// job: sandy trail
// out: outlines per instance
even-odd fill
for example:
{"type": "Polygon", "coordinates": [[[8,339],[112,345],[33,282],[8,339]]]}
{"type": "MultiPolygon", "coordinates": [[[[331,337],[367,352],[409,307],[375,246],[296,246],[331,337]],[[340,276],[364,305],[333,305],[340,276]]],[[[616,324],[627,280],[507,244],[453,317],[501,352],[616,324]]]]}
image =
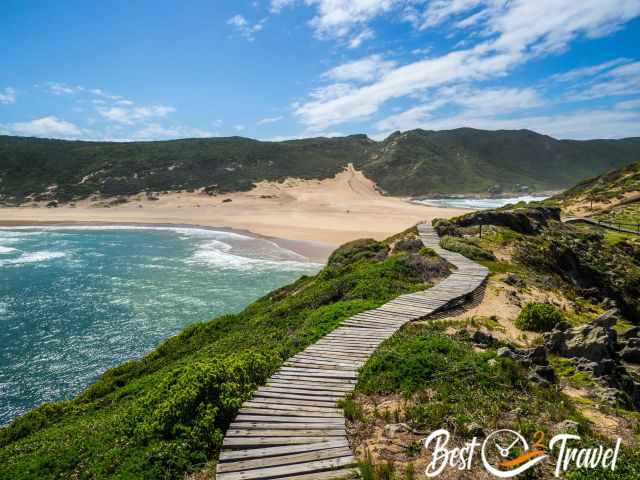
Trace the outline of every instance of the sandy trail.
{"type": "Polygon", "coordinates": [[[203,193],[171,193],[159,196],[158,200],[150,201],[143,195],[131,196],[128,203],[107,208],[99,206],[102,202],[86,200],[77,203],[76,207],[64,206],[56,208],[33,207],[0,208],[0,225],[43,222],[61,222],[186,224],[247,230],[256,234],[292,240],[319,242],[335,246],[354,239],[366,237],[381,239],[403,230],[420,221],[429,221],[436,217],[450,217],[462,214],[465,210],[434,207],[412,204],[401,198],[384,196],[376,189],[375,184],[361,173],[350,167],[333,178],[321,181],[315,180],[288,179],[281,183],[261,182],[251,191],[211,197],[203,193]]]}

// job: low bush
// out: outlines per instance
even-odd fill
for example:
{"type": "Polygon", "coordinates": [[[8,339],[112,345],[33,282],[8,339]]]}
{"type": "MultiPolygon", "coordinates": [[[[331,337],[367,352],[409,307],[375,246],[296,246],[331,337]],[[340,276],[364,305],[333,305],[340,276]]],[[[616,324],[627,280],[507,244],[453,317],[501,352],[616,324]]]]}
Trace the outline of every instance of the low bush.
{"type": "Polygon", "coordinates": [[[553,329],[555,325],[564,320],[564,316],[562,312],[552,305],[544,303],[529,303],[524,307],[515,321],[515,325],[522,330],[538,332],[547,332],[553,329]]]}
{"type": "Polygon", "coordinates": [[[445,236],[441,238],[440,243],[441,247],[448,250],[459,253],[470,259],[478,261],[492,261],[496,260],[494,254],[463,239],[449,236],[445,236]]]}

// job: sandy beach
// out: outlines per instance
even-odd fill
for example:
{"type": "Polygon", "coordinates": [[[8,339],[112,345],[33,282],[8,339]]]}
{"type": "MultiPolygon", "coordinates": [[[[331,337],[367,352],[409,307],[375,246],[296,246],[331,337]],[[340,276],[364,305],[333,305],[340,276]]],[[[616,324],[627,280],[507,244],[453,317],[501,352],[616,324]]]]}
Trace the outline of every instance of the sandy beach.
{"type": "Polygon", "coordinates": [[[359,238],[382,239],[405,229],[418,222],[439,217],[450,217],[462,214],[469,210],[425,206],[409,203],[406,199],[384,196],[376,189],[375,184],[352,167],[330,179],[320,181],[289,179],[282,183],[262,182],[251,191],[215,196],[199,192],[158,194],[157,200],[150,200],[144,195],[130,196],[127,203],[106,207],[104,200],[83,200],[72,206],[65,205],[55,208],[47,208],[43,205],[0,208],[0,225],[31,225],[51,223],[130,224],[192,225],[250,231],[255,234],[282,239],[288,247],[312,257],[322,257],[331,249],[345,242],[359,238]]]}

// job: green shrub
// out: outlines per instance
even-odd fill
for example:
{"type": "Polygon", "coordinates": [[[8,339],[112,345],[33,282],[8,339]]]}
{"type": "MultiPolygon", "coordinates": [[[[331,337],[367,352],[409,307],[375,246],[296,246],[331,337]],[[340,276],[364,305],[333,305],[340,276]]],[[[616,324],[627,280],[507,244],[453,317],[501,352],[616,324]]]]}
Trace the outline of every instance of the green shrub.
{"type": "Polygon", "coordinates": [[[420,249],[419,254],[426,257],[436,257],[437,255],[435,251],[431,248],[427,247],[422,247],[424,248],[420,249]]]}
{"type": "Polygon", "coordinates": [[[555,325],[564,320],[564,316],[562,312],[552,305],[544,303],[529,303],[523,308],[515,322],[516,326],[522,330],[538,332],[547,332],[553,329],[555,325]]]}
{"type": "Polygon", "coordinates": [[[478,261],[486,260],[491,261],[497,260],[496,259],[492,252],[490,252],[463,239],[449,236],[443,236],[440,241],[441,247],[448,250],[459,253],[470,259],[478,261]]]}
{"type": "Polygon", "coordinates": [[[329,258],[328,263],[329,266],[336,265],[343,265],[350,262],[355,262],[361,259],[367,259],[375,257],[384,259],[389,249],[387,245],[372,239],[360,239],[344,244],[333,252],[329,258]]]}

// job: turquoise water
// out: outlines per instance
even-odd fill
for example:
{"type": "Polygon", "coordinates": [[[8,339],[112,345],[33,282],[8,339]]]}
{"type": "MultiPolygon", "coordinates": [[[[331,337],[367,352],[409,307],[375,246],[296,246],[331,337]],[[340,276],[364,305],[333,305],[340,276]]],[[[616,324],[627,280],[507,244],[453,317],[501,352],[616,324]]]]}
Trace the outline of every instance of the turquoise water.
{"type": "Polygon", "coordinates": [[[236,312],[264,294],[305,274],[317,271],[320,265],[307,262],[304,258],[269,241],[229,232],[189,229],[101,227],[57,228],[0,229],[0,426],[31,408],[45,402],[71,398],[109,368],[132,358],[138,358],[191,323],[210,319],[223,313],[236,312]]]}

